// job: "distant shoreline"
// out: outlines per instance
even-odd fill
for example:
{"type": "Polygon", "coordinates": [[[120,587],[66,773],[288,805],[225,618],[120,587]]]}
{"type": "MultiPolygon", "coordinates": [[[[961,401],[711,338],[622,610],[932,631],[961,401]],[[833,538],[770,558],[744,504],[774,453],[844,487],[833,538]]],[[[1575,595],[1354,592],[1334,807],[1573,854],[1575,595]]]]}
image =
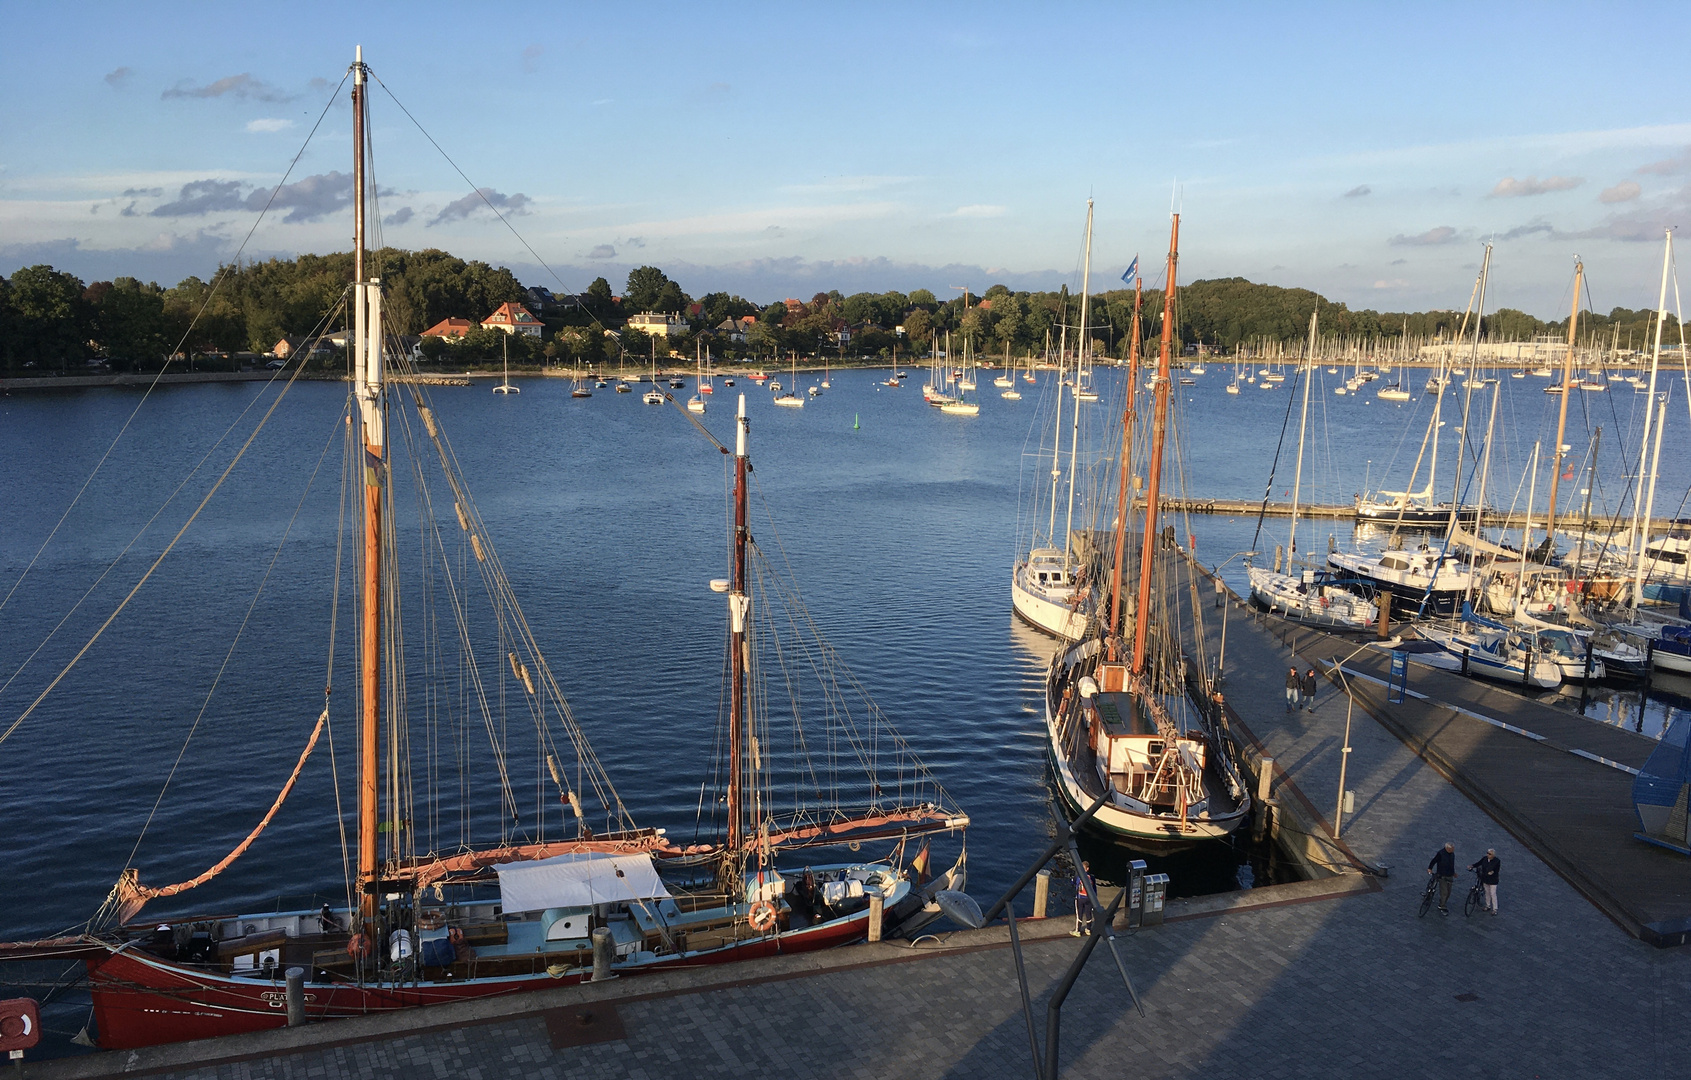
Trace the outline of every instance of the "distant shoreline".
{"type": "MultiPolygon", "coordinates": [[[[294,376],[285,371],[257,370],[232,372],[128,373],[0,378],[0,392],[35,390],[121,387],[128,388],[161,385],[262,382],[293,377],[301,380],[345,382],[344,373],[307,372],[294,376]]],[[[592,372],[554,366],[512,368],[511,377],[619,380],[618,371],[605,367],[592,372]]],[[[1252,370],[1272,366],[1290,372],[1296,364],[1275,364],[1266,358],[1190,357],[1183,357],[1173,366],[1183,369],[1199,364],[1221,369],[1231,368],[1236,362],[1252,370]]],[[[791,365],[738,364],[712,366],[712,376],[741,377],[761,370],[774,378],[794,370],[791,365]]],[[[496,379],[503,377],[502,370],[419,372],[416,381],[496,379]]],[[[843,363],[797,365],[798,372],[856,369],[891,369],[891,362],[850,360],[843,363]]],[[[657,378],[692,377],[698,373],[693,365],[672,364],[658,369],[657,378]]],[[[1438,361],[1416,358],[1392,363],[1393,368],[1431,369],[1439,366],[1438,361]]],[[[1643,372],[1649,365],[1627,363],[1604,366],[1606,372],[1643,372]]],[[[919,370],[931,366],[928,359],[900,360],[898,367],[919,370]]],[[[1513,364],[1472,364],[1484,371],[1520,370],[1513,364]]],[[[644,381],[652,377],[626,366],[624,370],[644,381]]],[[[976,364],[982,370],[1002,370],[1002,364],[976,364]]],[[[1099,359],[1097,366],[1118,367],[1118,361],[1099,359]]],[[[1055,370],[1054,364],[1036,363],[1033,370],[1055,370]]],[[[1591,369],[1577,362],[1574,367],[1576,377],[1591,369]]],[[[411,376],[393,375],[391,382],[413,381],[411,376]]],[[[1547,366],[1559,376],[1561,365],[1553,362],[1547,366]]],[[[1346,368],[1351,365],[1327,363],[1317,366],[1346,368]]],[[[1141,365],[1149,368],[1155,364],[1142,358],[1141,365]]]]}

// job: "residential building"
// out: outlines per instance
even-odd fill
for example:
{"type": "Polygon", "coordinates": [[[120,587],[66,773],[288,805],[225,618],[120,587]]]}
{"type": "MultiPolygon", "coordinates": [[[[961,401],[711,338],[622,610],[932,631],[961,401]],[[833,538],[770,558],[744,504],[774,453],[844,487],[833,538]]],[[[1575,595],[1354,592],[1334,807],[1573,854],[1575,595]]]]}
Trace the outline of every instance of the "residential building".
{"type": "Polygon", "coordinates": [[[668,337],[687,333],[690,329],[690,323],[675,314],[652,312],[646,312],[630,316],[627,321],[627,328],[641,331],[649,335],[668,337]]]}
{"type": "Polygon", "coordinates": [[[272,348],[269,354],[276,358],[285,360],[296,353],[308,339],[301,335],[290,335],[282,337],[272,348]]]}
{"type": "Polygon", "coordinates": [[[505,302],[481,323],[483,328],[501,330],[509,334],[521,333],[527,336],[538,338],[542,336],[543,324],[521,304],[505,302]]]}
{"type": "Polygon", "coordinates": [[[422,337],[463,338],[475,325],[468,319],[456,318],[446,318],[423,332],[422,337]]]}
{"type": "Polygon", "coordinates": [[[756,318],[751,315],[741,317],[728,317],[715,327],[715,331],[731,342],[744,343],[751,327],[755,324],[756,318]]]}

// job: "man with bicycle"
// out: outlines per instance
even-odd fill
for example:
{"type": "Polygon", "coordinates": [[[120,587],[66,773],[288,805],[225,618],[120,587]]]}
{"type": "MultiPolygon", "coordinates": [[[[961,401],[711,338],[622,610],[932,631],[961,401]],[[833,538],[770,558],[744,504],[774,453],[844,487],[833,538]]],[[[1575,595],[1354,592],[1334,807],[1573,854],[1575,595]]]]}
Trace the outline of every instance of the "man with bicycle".
{"type": "Polygon", "coordinates": [[[1500,862],[1494,849],[1488,849],[1485,856],[1467,868],[1478,873],[1480,882],[1484,887],[1486,909],[1493,915],[1497,915],[1497,891],[1499,878],[1500,862]]]}
{"type": "Polygon", "coordinates": [[[1449,916],[1448,903],[1455,877],[1454,842],[1447,842],[1443,847],[1435,852],[1428,866],[1428,874],[1436,878],[1438,887],[1438,903],[1442,915],[1449,916]]]}

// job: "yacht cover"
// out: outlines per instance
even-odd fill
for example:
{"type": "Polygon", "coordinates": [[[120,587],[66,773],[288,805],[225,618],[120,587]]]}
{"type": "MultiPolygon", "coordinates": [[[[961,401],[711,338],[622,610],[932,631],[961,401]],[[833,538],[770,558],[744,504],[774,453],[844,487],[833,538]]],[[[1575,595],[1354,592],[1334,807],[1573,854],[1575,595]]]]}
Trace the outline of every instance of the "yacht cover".
{"type": "Polygon", "coordinates": [[[647,853],[619,856],[600,853],[572,853],[543,860],[496,865],[503,907],[506,912],[524,912],[563,907],[582,907],[611,902],[665,898],[670,896],[647,853]]]}

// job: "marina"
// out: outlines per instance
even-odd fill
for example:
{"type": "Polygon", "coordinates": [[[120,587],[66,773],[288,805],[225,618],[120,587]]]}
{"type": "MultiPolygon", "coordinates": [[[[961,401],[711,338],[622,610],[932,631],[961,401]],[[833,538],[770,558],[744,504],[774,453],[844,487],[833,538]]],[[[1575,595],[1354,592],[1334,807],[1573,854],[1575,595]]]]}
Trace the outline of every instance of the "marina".
{"type": "MultiPolygon", "coordinates": [[[[464,34],[457,74],[416,66],[424,11],[326,59],[320,26],[272,29],[238,74],[208,75],[248,12],[186,46],[114,13],[73,50],[39,30],[0,84],[66,99],[88,135],[74,140],[13,111],[0,261],[0,716],[0,1050],[19,1078],[860,1077],[1680,1076],[1691,1045],[1673,1005],[1691,993],[1691,346],[1682,327],[1670,180],[1691,165],[1671,124],[1554,134],[1560,120],[1453,119],[1444,57],[1423,58],[1423,108],[1456,124],[1446,146],[1409,145],[1369,78],[1353,83],[1380,146],[1337,156],[1318,185],[1273,139],[1251,94],[1184,93],[1258,122],[1248,173],[1218,113],[1197,142],[1155,129],[1128,156],[1083,137],[1084,194],[924,123],[921,168],[871,160],[844,119],[820,141],[768,86],[824,88],[839,64],[823,49],[782,74],[768,53],[601,88],[641,14],[587,9],[496,46],[464,34]],[[576,124],[569,151],[489,111],[545,86],[576,124]],[[647,113],[726,134],[704,168],[628,122],[647,113]],[[1176,152],[1202,179],[1146,212],[1144,162],[1176,152]]],[[[865,117],[960,81],[948,55],[897,72],[834,26],[865,117]]],[[[1120,93],[1018,26],[1017,86],[1120,93]]],[[[1261,46],[1289,41],[1276,19],[1240,12],[1261,46]]],[[[796,10],[789,31],[816,40],[820,16],[796,10]]]]}

